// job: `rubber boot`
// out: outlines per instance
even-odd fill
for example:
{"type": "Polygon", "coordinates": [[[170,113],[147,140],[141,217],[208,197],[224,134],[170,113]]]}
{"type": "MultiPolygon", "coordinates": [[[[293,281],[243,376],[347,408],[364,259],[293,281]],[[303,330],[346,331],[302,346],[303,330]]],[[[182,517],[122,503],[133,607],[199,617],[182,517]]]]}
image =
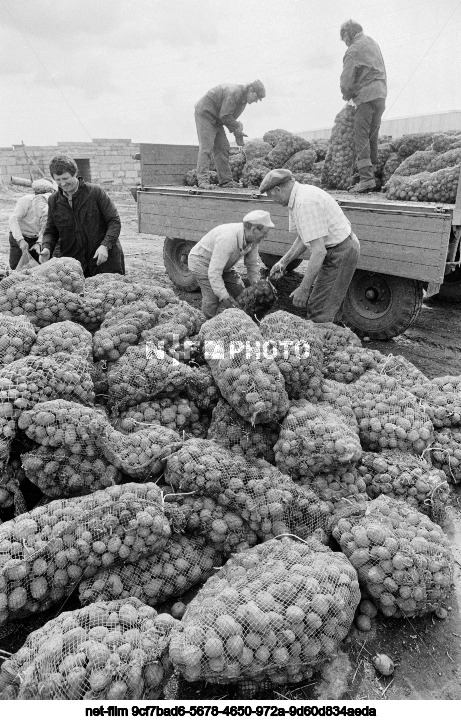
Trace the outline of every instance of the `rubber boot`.
{"type": "Polygon", "coordinates": [[[356,185],[349,189],[349,193],[367,193],[376,190],[376,182],[372,165],[370,160],[357,161],[358,170],[360,178],[360,182],[356,185]]]}

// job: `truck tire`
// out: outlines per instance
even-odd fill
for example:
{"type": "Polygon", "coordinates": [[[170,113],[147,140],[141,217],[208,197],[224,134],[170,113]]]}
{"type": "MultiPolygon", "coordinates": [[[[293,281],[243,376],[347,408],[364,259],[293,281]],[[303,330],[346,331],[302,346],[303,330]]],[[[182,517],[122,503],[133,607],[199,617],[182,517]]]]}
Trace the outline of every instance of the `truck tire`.
{"type": "Polygon", "coordinates": [[[343,321],[360,337],[368,337],[375,340],[388,340],[402,333],[413,323],[421,308],[423,297],[423,285],[420,281],[361,270],[357,270],[354,275],[345,298],[343,310],[343,321]]]}
{"type": "Polygon", "coordinates": [[[456,302],[461,302],[461,269],[459,266],[454,272],[447,275],[444,282],[441,286],[438,294],[433,297],[438,300],[456,302]]]}
{"type": "Polygon", "coordinates": [[[195,292],[199,290],[199,286],[193,275],[189,269],[187,263],[188,254],[195,243],[181,239],[165,238],[163,249],[163,257],[165,268],[170,279],[177,288],[186,292],[195,292]]]}
{"type": "MultiPolygon", "coordinates": [[[[277,256],[272,254],[264,253],[260,253],[260,257],[265,266],[270,270],[281,257],[282,256],[277,256]]],[[[290,272],[294,270],[302,263],[303,259],[299,259],[299,258],[288,264],[286,271],[290,272]]]]}

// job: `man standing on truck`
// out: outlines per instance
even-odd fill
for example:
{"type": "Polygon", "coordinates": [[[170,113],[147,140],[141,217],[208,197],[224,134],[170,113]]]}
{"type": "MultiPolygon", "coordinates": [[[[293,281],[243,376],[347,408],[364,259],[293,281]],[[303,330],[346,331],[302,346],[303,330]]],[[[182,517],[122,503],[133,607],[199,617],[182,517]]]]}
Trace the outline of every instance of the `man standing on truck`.
{"type": "Polygon", "coordinates": [[[224,84],[213,87],[195,104],[195,119],[199,144],[199,152],[196,172],[199,188],[210,189],[209,174],[210,164],[213,156],[218,176],[219,185],[226,188],[239,187],[238,183],[234,181],[229,161],[230,145],[225,132],[224,125],[233,135],[238,146],[244,146],[243,124],[236,119],[241,115],[247,104],[251,104],[263,99],[266,93],[263,83],[259,79],[247,85],[238,85],[224,84]]]}
{"type": "Polygon", "coordinates": [[[341,307],[357,265],[360,252],[359,242],[341,208],[331,195],[316,186],[298,183],[288,169],[273,169],[266,175],[260,187],[260,193],[266,193],[271,200],[289,208],[289,229],[297,232],[297,237],[291,248],[287,252],[272,268],[270,276],[274,278],[281,277],[289,263],[299,257],[309,247],[311,252],[305,275],[299,287],[291,293],[294,306],[307,309],[306,317],[314,322],[331,322],[340,320],[341,307]]]}
{"type": "Polygon", "coordinates": [[[258,247],[260,242],[266,238],[270,230],[274,225],[267,211],[256,210],[246,214],[241,223],[231,223],[220,225],[208,232],[191,250],[188,257],[188,266],[200,287],[202,294],[202,311],[208,320],[219,312],[230,307],[239,307],[238,297],[245,288],[240,275],[232,268],[243,256],[248,278],[252,286],[260,279],[258,268],[258,247]]]}
{"type": "Polygon", "coordinates": [[[340,36],[348,48],[343,59],[343,69],[340,80],[340,86],[343,98],[347,101],[352,101],[356,107],[355,118],[355,143],[357,167],[361,182],[350,188],[350,192],[364,193],[376,190],[375,170],[377,165],[378,137],[381,120],[385,107],[385,99],[387,95],[387,80],[384,62],[379,46],[372,38],[364,35],[362,25],[350,19],[340,27],[340,36]]]}

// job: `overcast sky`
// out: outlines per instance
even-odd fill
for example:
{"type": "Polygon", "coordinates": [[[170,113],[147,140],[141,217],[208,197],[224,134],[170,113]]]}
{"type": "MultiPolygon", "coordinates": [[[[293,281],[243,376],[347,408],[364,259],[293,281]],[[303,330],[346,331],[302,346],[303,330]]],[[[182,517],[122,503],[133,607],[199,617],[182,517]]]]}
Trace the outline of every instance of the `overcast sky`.
{"type": "Polygon", "coordinates": [[[246,83],[260,77],[268,92],[264,102],[247,107],[242,118],[248,136],[259,137],[267,130],[280,127],[294,132],[329,127],[343,104],[338,86],[345,46],[339,39],[339,25],[351,16],[379,43],[387,65],[389,93],[385,118],[461,109],[461,0],[267,0],[20,0],[0,0],[0,146],[24,142],[28,145],[53,144],[58,141],[84,141],[99,137],[130,138],[135,142],[196,143],[193,104],[212,86],[223,82],[246,83]]]}

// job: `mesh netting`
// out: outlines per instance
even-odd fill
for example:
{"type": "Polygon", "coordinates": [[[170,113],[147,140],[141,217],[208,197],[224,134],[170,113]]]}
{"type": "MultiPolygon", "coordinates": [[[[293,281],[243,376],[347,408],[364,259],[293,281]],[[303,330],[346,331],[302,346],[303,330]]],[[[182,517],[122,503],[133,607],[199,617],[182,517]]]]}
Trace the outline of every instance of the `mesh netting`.
{"type": "Polygon", "coordinates": [[[341,111],[336,115],[331,133],[329,148],[326,157],[321,179],[322,185],[328,188],[335,189],[347,189],[351,178],[353,176],[355,163],[355,131],[354,126],[355,108],[349,105],[345,105],[341,111]]]}
{"type": "MultiPolygon", "coordinates": [[[[435,151],[429,150],[420,150],[407,157],[394,171],[396,175],[405,176],[410,176],[422,172],[432,170],[431,165],[432,161],[437,157],[435,151]]],[[[446,167],[442,165],[441,167],[446,167]]]]}
{"type": "Polygon", "coordinates": [[[261,323],[260,331],[269,346],[269,351],[273,353],[275,361],[284,379],[286,390],[290,399],[298,399],[302,398],[313,400],[321,398],[322,371],[323,355],[322,346],[313,328],[313,324],[284,311],[278,311],[266,317],[261,323]]]}
{"type": "Polygon", "coordinates": [[[4,314],[0,314],[0,368],[12,362],[29,354],[36,339],[36,334],[33,326],[28,318],[24,316],[12,317],[4,314]]]}
{"type": "Polygon", "coordinates": [[[248,140],[245,144],[244,152],[246,160],[250,161],[256,158],[263,158],[271,151],[273,146],[264,140],[259,138],[258,138],[248,140]]]}
{"type": "Polygon", "coordinates": [[[400,383],[398,384],[413,393],[418,392],[418,389],[427,385],[430,381],[418,368],[404,357],[400,355],[391,355],[386,356],[376,351],[372,351],[377,362],[376,371],[396,379],[400,383]]]}
{"type": "Polygon", "coordinates": [[[270,353],[265,352],[264,340],[255,323],[242,311],[229,309],[203,324],[200,332],[205,344],[207,362],[222,395],[228,402],[244,419],[253,423],[266,423],[280,418],[286,413],[288,406],[288,398],[283,378],[270,353]]]}
{"type": "Polygon", "coordinates": [[[329,379],[344,383],[351,383],[358,379],[367,370],[376,368],[376,362],[372,353],[355,345],[353,345],[329,354],[327,360],[323,366],[323,376],[329,379]]]}
{"type": "Polygon", "coordinates": [[[264,159],[265,164],[270,168],[282,168],[288,160],[301,151],[308,150],[310,149],[311,145],[308,141],[301,137],[290,133],[281,137],[280,138],[275,146],[269,152],[264,159]]]}
{"type": "Polygon", "coordinates": [[[339,326],[331,322],[311,324],[313,329],[319,338],[321,342],[324,355],[324,361],[327,362],[332,354],[339,351],[344,350],[353,346],[361,347],[362,345],[360,338],[348,328],[339,326]]]}
{"type": "Polygon", "coordinates": [[[197,368],[191,368],[192,372],[190,381],[186,388],[187,397],[196,404],[199,409],[206,412],[212,411],[215,406],[221,397],[220,391],[216,384],[210,369],[208,366],[197,368]]]}
{"type": "Polygon", "coordinates": [[[170,656],[175,667],[188,682],[202,679],[219,683],[229,683],[238,679],[269,679],[273,684],[296,683],[311,676],[315,668],[335,653],[339,643],[348,633],[360,596],[356,572],[341,553],[333,553],[312,538],[306,544],[285,539],[270,541],[232,557],[220,571],[209,579],[189,605],[180,626],[173,633],[170,646],[170,656]]]}
{"type": "Polygon", "coordinates": [[[199,409],[195,403],[184,397],[167,398],[156,401],[145,402],[128,409],[113,419],[114,427],[124,433],[131,433],[153,423],[158,423],[179,433],[199,437],[206,437],[210,422],[208,415],[199,409]]]}
{"type": "Polygon", "coordinates": [[[25,315],[35,327],[42,328],[56,322],[68,320],[78,320],[79,311],[81,307],[82,299],[74,293],[48,284],[38,279],[28,277],[27,280],[15,284],[5,290],[0,289],[0,313],[16,316],[25,315]]]}
{"type": "Polygon", "coordinates": [[[25,432],[30,439],[43,446],[58,447],[64,445],[68,446],[73,452],[82,453],[87,444],[91,444],[101,435],[108,424],[104,414],[93,408],[87,407],[75,402],[58,399],[35,404],[33,408],[22,412],[18,420],[18,427],[25,432]]]}
{"type": "Polygon", "coordinates": [[[172,671],[168,650],[171,630],[179,623],[166,614],[157,615],[156,611],[135,598],[128,598],[120,601],[98,602],[84,608],[62,613],[28,636],[24,645],[0,668],[0,699],[59,700],[98,700],[159,699],[172,671]]]}
{"type": "Polygon", "coordinates": [[[439,431],[435,429],[433,442],[426,452],[429,453],[434,467],[444,471],[449,482],[455,484],[461,483],[461,430],[455,429],[445,428],[439,431]]]}
{"type": "Polygon", "coordinates": [[[345,465],[328,473],[316,473],[314,477],[305,478],[301,478],[299,482],[306,482],[317,494],[321,500],[326,502],[332,514],[340,514],[342,508],[348,509],[351,503],[360,504],[364,507],[369,498],[366,487],[365,481],[360,477],[357,468],[351,464],[345,465]]]}
{"type": "Polygon", "coordinates": [[[431,202],[454,203],[456,198],[460,168],[459,164],[452,167],[448,167],[431,173],[427,172],[423,172],[415,175],[406,177],[394,175],[388,182],[386,197],[389,199],[419,201],[422,202],[431,202]]]}
{"type": "Polygon", "coordinates": [[[456,147],[461,147],[461,137],[457,134],[449,134],[441,133],[439,134],[434,134],[432,142],[432,149],[439,153],[445,153],[446,151],[456,147]]]}
{"type": "Polygon", "coordinates": [[[247,161],[244,166],[242,172],[242,183],[243,187],[259,187],[266,174],[270,171],[270,167],[266,164],[264,159],[260,158],[255,158],[255,159],[247,161]]]}
{"type": "Polygon", "coordinates": [[[448,393],[457,393],[461,394],[461,376],[455,376],[447,375],[433,378],[431,382],[436,385],[438,389],[448,393]]]}
{"type": "Polygon", "coordinates": [[[382,173],[382,179],[383,185],[386,185],[393,175],[396,169],[398,168],[402,161],[402,159],[397,152],[392,152],[388,157],[384,165],[382,173]]]}
{"type": "Polygon", "coordinates": [[[181,438],[178,433],[159,424],[153,424],[128,435],[116,430],[107,424],[102,435],[96,440],[106,459],[114,466],[132,478],[144,481],[160,474],[165,466],[166,458],[172,453],[178,450],[181,445],[181,438]]]}
{"type": "Polygon", "coordinates": [[[209,544],[202,538],[193,538],[183,535],[173,534],[160,554],[142,559],[135,563],[126,564],[99,571],[93,578],[83,581],[79,587],[80,602],[84,605],[100,600],[122,599],[130,597],[134,597],[153,607],[172,598],[177,598],[195,585],[203,582],[214,573],[214,568],[222,565],[222,557],[215,547],[209,544]]]}
{"type": "Polygon", "coordinates": [[[403,501],[426,515],[439,524],[444,521],[449,493],[449,489],[446,476],[444,472],[432,467],[427,461],[416,457],[412,454],[394,450],[377,453],[370,452],[363,454],[359,467],[360,475],[366,485],[366,491],[372,500],[382,494],[403,501]]]}
{"type": "Polygon", "coordinates": [[[297,172],[293,173],[294,178],[300,183],[314,185],[320,187],[321,185],[321,180],[320,176],[323,170],[323,162],[321,165],[322,167],[318,170],[319,176],[315,175],[312,173],[297,172]]]}
{"type": "Polygon", "coordinates": [[[153,483],[139,484],[130,483],[112,487],[78,498],[52,501],[3,524],[0,528],[0,626],[16,618],[23,617],[43,611],[67,597],[81,578],[91,578],[100,567],[107,568],[118,562],[135,560],[162,551],[170,535],[170,526],[162,508],[162,495],[153,483]]]}
{"type": "Polygon", "coordinates": [[[378,176],[382,177],[385,164],[393,152],[393,147],[391,143],[385,142],[378,144],[378,155],[376,169],[378,176]]]}
{"type": "Polygon", "coordinates": [[[153,327],[157,323],[160,310],[155,302],[151,300],[143,300],[134,302],[114,308],[107,313],[101,327],[93,336],[93,352],[95,359],[105,359],[109,361],[115,361],[119,359],[130,345],[137,345],[144,331],[153,327]]]}
{"type": "Polygon", "coordinates": [[[434,154],[432,161],[427,169],[430,173],[441,169],[457,165],[461,162],[461,147],[457,147],[459,148],[449,150],[443,153],[438,155],[434,154]]]}
{"type": "Polygon", "coordinates": [[[287,415],[281,425],[279,439],[274,447],[276,466],[295,480],[304,477],[311,477],[320,472],[331,470],[360,459],[362,451],[358,435],[346,416],[338,410],[326,403],[313,404],[304,400],[292,402],[287,415]]]}
{"type": "Polygon", "coordinates": [[[31,271],[32,275],[43,280],[48,284],[77,294],[83,293],[84,287],[84,278],[82,266],[78,260],[70,257],[61,257],[59,258],[52,258],[45,263],[34,267],[31,271]]]}
{"type": "Polygon", "coordinates": [[[25,474],[21,466],[20,460],[15,458],[11,458],[6,462],[0,464],[0,508],[10,508],[14,503],[15,494],[19,491],[21,481],[25,479],[25,474]]]}
{"type": "Polygon", "coordinates": [[[241,455],[251,461],[262,457],[270,463],[274,463],[275,459],[273,448],[279,436],[279,428],[277,424],[265,426],[258,424],[253,425],[242,418],[225,400],[221,399],[213,411],[208,433],[208,439],[233,452],[241,455]]]}
{"type": "Polygon", "coordinates": [[[136,319],[140,319],[144,320],[146,329],[152,326],[157,322],[160,311],[155,301],[145,299],[133,302],[126,305],[118,306],[108,311],[102,324],[102,328],[108,328],[121,322],[126,322],[136,319]]]}
{"type": "Polygon", "coordinates": [[[359,425],[359,436],[365,450],[378,450],[395,448],[420,454],[431,444],[433,430],[433,426],[419,400],[412,394],[401,386],[396,379],[372,371],[368,371],[354,383],[348,385],[351,403],[359,425]]]}
{"type": "Polygon", "coordinates": [[[367,510],[340,519],[333,528],[333,535],[358,573],[359,581],[384,615],[389,617],[420,616],[440,608],[450,595],[453,576],[453,560],[449,541],[439,526],[427,517],[404,502],[383,496],[369,502],[367,510]]]}
{"type": "Polygon", "coordinates": [[[188,303],[184,301],[180,301],[173,305],[170,305],[160,311],[158,320],[159,324],[171,321],[184,325],[187,329],[189,337],[190,336],[196,335],[199,331],[206,319],[201,310],[192,306],[188,303]]]}
{"type": "Polygon", "coordinates": [[[263,141],[267,143],[274,148],[281,139],[290,137],[292,135],[289,131],[282,129],[274,129],[276,130],[267,131],[263,136],[263,141]]]}
{"type": "Polygon", "coordinates": [[[211,441],[194,439],[185,442],[180,450],[168,458],[165,474],[165,479],[175,491],[204,494],[216,500],[228,509],[237,513],[245,520],[261,540],[266,540],[283,533],[291,532],[302,537],[310,534],[317,528],[326,530],[329,522],[329,509],[312,490],[298,486],[265,461],[251,464],[241,457],[222,448],[211,441]]]}
{"type": "Polygon", "coordinates": [[[424,150],[432,145],[433,133],[415,133],[413,134],[406,134],[399,138],[393,141],[393,145],[401,158],[407,158],[417,151],[424,150]]]}
{"type": "Polygon", "coordinates": [[[299,151],[290,157],[285,163],[284,167],[290,170],[294,173],[309,173],[313,170],[314,164],[317,159],[317,152],[311,148],[299,151]]]}
{"type": "Polygon", "coordinates": [[[277,293],[274,287],[270,281],[266,279],[260,279],[255,284],[245,288],[238,297],[238,302],[241,310],[248,314],[252,319],[257,320],[270,310],[274,304],[277,298],[277,293]]]}
{"type": "Polygon", "coordinates": [[[46,328],[42,328],[38,333],[34,344],[31,349],[31,355],[42,356],[47,356],[62,352],[80,356],[86,360],[92,360],[92,338],[90,332],[78,324],[71,321],[64,321],[59,323],[54,323],[46,328]]]}
{"type": "Polygon", "coordinates": [[[333,407],[347,417],[349,423],[352,423],[354,418],[356,427],[358,428],[357,422],[352,407],[352,403],[348,392],[347,385],[343,383],[329,379],[325,379],[322,384],[322,400],[333,407]]]}

